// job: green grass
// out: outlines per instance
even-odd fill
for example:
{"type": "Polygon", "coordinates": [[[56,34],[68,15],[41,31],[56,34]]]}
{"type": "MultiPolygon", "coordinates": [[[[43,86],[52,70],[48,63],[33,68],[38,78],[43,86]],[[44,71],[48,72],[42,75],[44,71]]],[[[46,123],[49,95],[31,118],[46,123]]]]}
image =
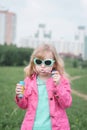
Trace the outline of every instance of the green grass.
{"type": "MultiPolygon", "coordinates": [[[[72,107],[68,109],[67,108],[67,113],[70,121],[71,129],[72,130],[86,130],[87,128],[87,100],[83,100],[83,99],[74,95],[72,95],[73,99],[72,107]]],[[[76,68],[68,68],[66,69],[67,71],[70,75],[70,76],[74,77],[75,76],[83,76],[79,79],[73,80],[71,83],[71,88],[78,91],[79,92],[85,94],[87,94],[87,69],[85,68],[86,69],[76,68]]]]}
{"type": "Polygon", "coordinates": [[[87,94],[87,76],[84,77],[76,80],[75,79],[72,83],[72,88],[76,90],[81,93],[87,94]]]}
{"type": "Polygon", "coordinates": [[[73,81],[71,81],[71,82],[72,89],[74,89],[81,93],[86,94],[87,94],[87,69],[85,68],[86,69],[76,68],[71,68],[67,69],[67,71],[70,75],[71,77],[78,76],[82,76],[82,77],[73,81]]]}
{"type": "Polygon", "coordinates": [[[82,76],[87,75],[87,68],[81,69],[83,68],[66,68],[66,70],[70,75],[71,76],[78,76],[78,75],[82,76]]]}
{"type": "Polygon", "coordinates": [[[69,118],[71,129],[72,130],[87,130],[87,101],[83,100],[83,99],[78,97],[74,95],[72,95],[73,99],[72,107],[68,109],[67,108],[67,113],[69,118]]]}
{"type": "Polygon", "coordinates": [[[18,68],[14,67],[0,67],[0,106],[1,104],[0,111],[0,130],[19,130],[19,127],[21,123],[23,116],[23,114],[24,112],[18,108],[14,101],[15,93],[15,89],[16,83],[20,81],[20,80],[24,78],[23,68],[17,67],[18,68]]]}
{"type": "MultiPolygon", "coordinates": [[[[1,104],[0,111],[0,130],[19,130],[23,119],[24,117],[25,111],[18,108],[16,104],[15,103],[14,99],[15,95],[15,89],[16,83],[20,81],[21,80],[23,80],[24,76],[23,67],[0,67],[0,106],[1,104]]],[[[74,95],[72,95],[73,99],[73,103],[71,108],[67,109],[68,116],[70,121],[71,129],[72,130],[86,130],[87,128],[87,101],[83,100],[83,99],[78,97],[74,95]]],[[[77,90],[83,93],[87,94],[87,87],[86,79],[87,81],[87,76],[86,77],[76,80],[72,82],[72,88],[77,90]]],[[[81,75],[82,76],[87,75],[87,71],[86,69],[78,69],[68,68],[67,71],[71,76],[81,75]]]]}

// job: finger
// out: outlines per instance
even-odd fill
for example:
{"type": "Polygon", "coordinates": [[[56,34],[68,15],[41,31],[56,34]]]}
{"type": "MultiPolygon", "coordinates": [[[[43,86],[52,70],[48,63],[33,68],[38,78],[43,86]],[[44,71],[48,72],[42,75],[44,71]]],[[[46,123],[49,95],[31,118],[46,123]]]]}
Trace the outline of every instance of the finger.
{"type": "Polygon", "coordinates": [[[18,94],[22,94],[21,93],[20,91],[16,91],[17,96],[18,94]]]}
{"type": "Polygon", "coordinates": [[[53,79],[60,79],[60,75],[55,75],[54,74],[53,79]]]}
{"type": "Polygon", "coordinates": [[[54,76],[53,79],[54,82],[58,83],[60,79],[60,76],[54,76]]]}
{"type": "Polygon", "coordinates": [[[20,86],[17,86],[15,90],[17,94],[18,93],[22,91],[22,90],[20,86]]]}

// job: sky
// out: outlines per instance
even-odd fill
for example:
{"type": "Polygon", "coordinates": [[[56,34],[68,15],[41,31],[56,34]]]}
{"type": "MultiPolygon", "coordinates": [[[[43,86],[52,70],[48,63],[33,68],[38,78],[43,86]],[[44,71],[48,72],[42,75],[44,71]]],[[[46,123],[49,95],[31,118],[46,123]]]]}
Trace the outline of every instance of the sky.
{"type": "Polygon", "coordinates": [[[78,26],[81,25],[86,27],[87,29],[87,0],[0,0],[0,6],[1,8],[5,8],[12,12],[16,13],[17,18],[16,35],[16,39],[17,43],[22,37],[32,36],[35,33],[38,28],[38,25],[41,23],[46,25],[46,30],[51,30],[53,39],[57,40],[62,38],[66,40],[74,39],[73,38],[74,36],[77,31],[78,26]]]}

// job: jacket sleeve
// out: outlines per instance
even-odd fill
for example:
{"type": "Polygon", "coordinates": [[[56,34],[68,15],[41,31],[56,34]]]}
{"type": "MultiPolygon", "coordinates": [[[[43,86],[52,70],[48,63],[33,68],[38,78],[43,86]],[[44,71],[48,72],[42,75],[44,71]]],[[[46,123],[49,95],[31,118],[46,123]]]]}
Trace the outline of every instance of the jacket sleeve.
{"type": "Polygon", "coordinates": [[[54,95],[58,102],[61,107],[65,109],[66,108],[70,107],[72,103],[72,99],[71,92],[70,83],[68,79],[63,77],[61,77],[59,85],[55,86],[54,95]]]}
{"type": "Polygon", "coordinates": [[[27,100],[29,99],[25,98],[25,95],[23,98],[19,98],[16,94],[15,101],[16,103],[20,108],[25,109],[26,109],[28,105],[28,101],[27,100]]]}
{"type": "Polygon", "coordinates": [[[21,98],[20,98],[16,95],[15,97],[15,101],[18,106],[23,109],[27,109],[28,107],[28,97],[30,93],[30,89],[28,83],[29,85],[29,78],[27,78],[24,80],[25,84],[24,96],[21,98]]]}

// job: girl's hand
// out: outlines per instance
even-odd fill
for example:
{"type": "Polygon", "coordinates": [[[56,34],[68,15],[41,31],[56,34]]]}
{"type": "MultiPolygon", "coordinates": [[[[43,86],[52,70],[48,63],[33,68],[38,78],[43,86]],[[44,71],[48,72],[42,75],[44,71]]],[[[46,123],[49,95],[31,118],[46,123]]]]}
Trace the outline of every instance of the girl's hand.
{"type": "Polygon", "coordinates": [[[55,85],[59,85],[58,84],[60,80],[60,76],[58,71],[53,71],[52,74],[53,80],[55,85]]]}
{"type": "Polygon", "coordinates": [[[19,84],[17,84],[16,87],[15,92],[16,90],[16,94],[17,96],[22,93],[22,86],[19,84]]]}

